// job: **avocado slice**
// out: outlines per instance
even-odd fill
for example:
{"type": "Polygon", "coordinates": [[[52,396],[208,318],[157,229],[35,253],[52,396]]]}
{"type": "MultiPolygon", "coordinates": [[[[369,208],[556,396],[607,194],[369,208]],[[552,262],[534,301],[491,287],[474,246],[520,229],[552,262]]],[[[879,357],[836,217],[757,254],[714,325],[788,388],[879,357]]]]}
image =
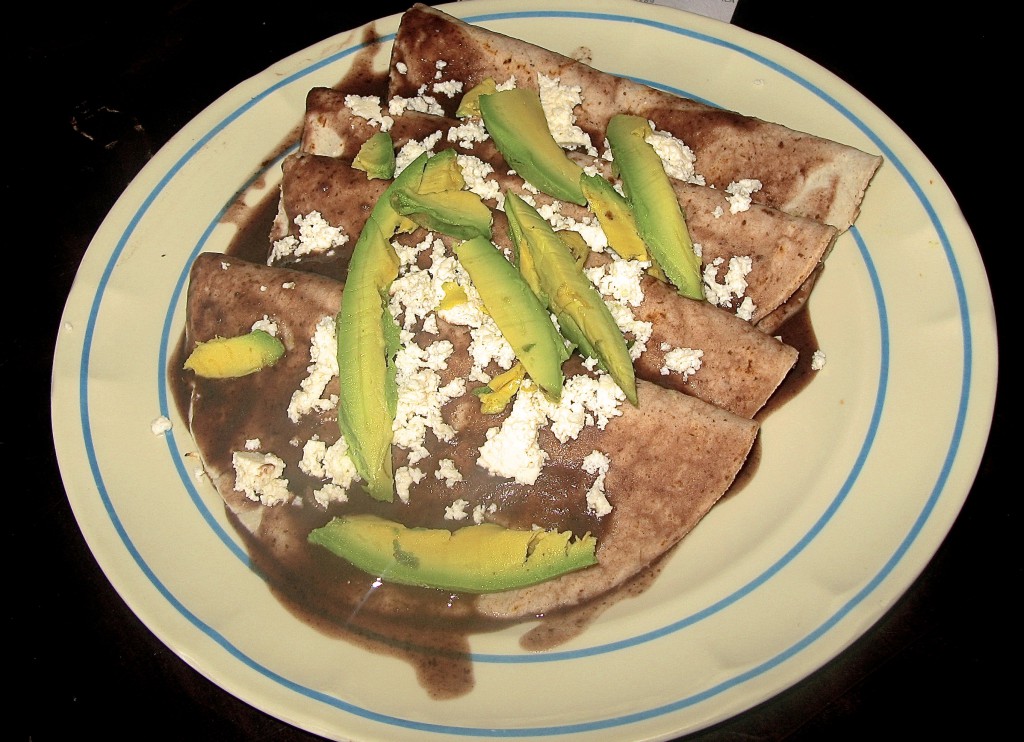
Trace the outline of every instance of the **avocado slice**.
{"type": "Polygon", "coordinates": [[[496,376],[485,386],[478,387],[472,391],[480,400],[481,405],[480,409],[482,414],[497,414],[503,411],[518,392],[526,375],[525,366],[520,362],[515,362],[511,368],[496,376]]]}
{"type": "Polygon", "coordinates": [[[622,181],[625,194],[634,215],[639,233],[654,259],[669,280],[683,296],[698,300],[704,300],[700,258],[696,255],[680,204],[659,156],[652,146],[644,140],[653,133],[649,122],[642,117],[617,113],[609,121],[606,132],[618,174],[622,181]]]}
{"type": "Polygon", "coordinates": [[[480,116],[479,98],[484,95],[493,93],[497,91],[497,85],[493,78],[487,77],[464,94],[460,102],[455,114],[457,118],[466,118],[480,116]]]}
{"type": "Polygon", "coordinates": [[[652,263],[646,272],[664,283],[668,279],[651,256],[637,226],[634,215],[627,199],[620,194],[609,181],[598,175],[585,174],[581,179],[581,187],[588,200],[589,208],[595,213],[609,244],[617,255],[625,259],[642,261],[652,263]]]}
{"type": "Polygon", "coordinates": [[[541,191],[555,198],[583,206],[587,203],[579,184],[583,169],[571,160],[551,135],[538,91],[525,88],[514,88],[479,96],[479,105],[484,124],[496,146],[510,166],[521,176],[541,191]]]}
{"type": "Polygon", "coordinates": [[[572,254],[577,265],[582,269],[585,265],[591,251],[590,247],[579,232],[569,229],[559,229],[555,233],[569,249],[572,254]]]}
{"type": "Polygon", "coordinates": [[[516,193],[508,192],[505,201],[505,208],[516,253],[517,265],[528,283],[541,300],[556,316],[563,335],[586,355],[597,359],[602,367],[610,374],[632,404],[637,405],[635,372],[625,339],[600,293],[583,272],[571,251],[545,219],[516,193]]]}
{"type": "Polygon", "coordinates": [[[519,272],[487,238],[480,237],[460,243],[454,249],[455,254],[468,273],[482,300],[485,310],[493,319],[532,379],[555,400],[560,398],[563,383],[562,364],[570,356],[564,341],[552,322],[549,313],[519,272]]]}
{"type": "Polygon", "coordinates": [[[451,148],[446,148],[430,156],[425,165],[421,179],[416,189],[418,193],[432,193],[462,190],[466,185],[462,170],[457,161],[457,152],[451,148]]]}
{"type": "Polygon", "coordinates": [[[366,172],[369,179],[390,179],[394,177],[396,166],[396,160],[392,138],[388,132],[378,132],[363,143],[353,160],[351,167],[366,172]]]}
{"type": "Polygon", "coordinates": [[[203,342],[199,342],[185,361],[183,367],[193,371],[199,376],[207,378],[236,378],[250,374],[273,364],[283,356],[285,349],[282,341],[262,330],[254,330],[247,334],[229,337],[219,337],[203,342]]]}
{"type": "Polygon", "coordinates": [[[489,523],[462,527],[456,530],[410,527],[369,513],[335,517],[323,526],[313,530],[308,537],[309,542],[323,547],[367,573],[388,582],[473,594],[503,591],[532,585],[598,563],[595,554],[596,538],[588,534],[576,540],[570,531],[516,530],[489,523]]]}
{"type": "Polygon", "coordinates": [[[398,328],[388,309],[388,289],[398,273],[400,262],[390,240],[406,219],[391,206],[390,192],[410,187],[419,182],[429,154],[423,153],[400,173],[374,207],[353,249],[340,308],[336,319],[340,391],[338,411],[339,427],[348,444],[350,455],[369,495],[375,499],[390,502],[394,497],[392,457],[392,425],[397,397],[393,364],[398,328]]]}
{"type": "Polygon", "coordinates": [[[492,212],[477,194],[464,190],[465,183],[455,150],[449,148],[427,158],[418,178],[412,178],[393,188],[386,194],[395,212],[424,228],[465,240],[480,236],[489,236],[492,222],[492,212]]]}
{"type": "Polygon", "coordinates": [[[406,216],[419,225],[429,230],[449,235],[458,239],[467,240],[476,237],[489,237],[492,221],[492,211],[481,199],[478,195],[469,191],[452,190],[429,193],[421,193],[411,189],[402,188],[394,190],[390,197],[392,206],[399,214],[406,216]]]}

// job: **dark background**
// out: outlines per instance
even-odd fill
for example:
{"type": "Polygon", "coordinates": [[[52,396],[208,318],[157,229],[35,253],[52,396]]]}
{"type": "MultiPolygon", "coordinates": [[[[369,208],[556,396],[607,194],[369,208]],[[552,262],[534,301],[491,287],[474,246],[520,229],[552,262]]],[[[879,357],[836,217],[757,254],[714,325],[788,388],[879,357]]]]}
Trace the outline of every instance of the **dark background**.
{"type": "MultiPolygon", "coordinates": [[[[48,382],[61,311],[80,259],[106,213],[145,162],[188,120],[237,83],[322,38],[406,8],[405,2],[284,4],[153,0],[128,6],[101,2],[74,5],[20,4],[20,19],[4,22],[8,78],[4,108],[10,157],[2,187],[8,208],[7,325],[2,366],[10,391],[0,448],[10,464],[7,491],[14,516],[4,524],[5,562],[15,576],[15,589],[4,610],[7,645],[15,647],[6,708],[14,739],[125,738],[295,741],[315,739],[229,696],[179,659],[145,628],[115,593],[86,547],[65,496],[52,450],[48,382]]],[[[990,441],[977,481],[950,535],[912,589],[875,627],[838,659],[771,701],[691,739],[698,740],[758,740],[988,738],[990,733],[1013,724],[1019,677],[1020,641],[1014,607],[1021,582],[1019,486],[1011,483],[1008,405],[1004,375],[990,441]]],[[[846,80],[887,113],[920,147],[947,181],[973,230],[991,276],[1005,357],[1010,294],[1021,252],[1013,164],[1019,162],[1018,67],[1007,60],[1005,19],[992,8],[973,3],[942,14],[930,4],[740,1],[732,23],[792,47],[846,80]]]]}

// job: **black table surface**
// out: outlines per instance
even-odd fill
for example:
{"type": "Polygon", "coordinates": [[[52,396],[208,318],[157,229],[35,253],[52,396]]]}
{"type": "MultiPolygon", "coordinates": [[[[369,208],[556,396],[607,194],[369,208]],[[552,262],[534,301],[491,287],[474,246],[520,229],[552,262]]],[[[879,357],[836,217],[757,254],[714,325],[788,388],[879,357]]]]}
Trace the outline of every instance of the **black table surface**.
{"type": "MultiPolygon", "coordinates": [[[[5,561],[16,575],[16,591],[4,610],[7,645],[15,648],[6,706],[13,739],[121,738],[309,741],[316,738],[244,703],[207,680],[156,639],[116,594],[83,540],[63,488],[52,445],[48,384],[60,315],[80,260],[106,213],[145,162],[180,128],[235,84],[327,36],[406,9],[407,2],[329,3],[297,7],[235,1],[154,0],[129,6],[108,2],[22,5],[6,26],[9,84],[4,110],[13,159],[5,172],[4,192],[14,224],[28,223],[8,237],[8,313],[16,341],[4,343],[4,377],[36,390],[10,402],[0,446],[15,470],[7,496],[18,516],[5,523],[5,561]],[[14,257],[28,252],[49,283],[43,297],[14,257]],[[43,310],[44,322],[28,321],[26,308],[43,310]]],[[[990,738],[998,729],[1014,727],[1021,644],[1013,607],[1021,579],[1019,486],[1012,486],[1006,378],[1003,374],[990,440],[974,486],[951,532],[910,590],[875,626],[839,657],[775,698],[726,722],[691,736],[695,740],[789,740],[891,738],[990,738]]],[[[919,146],[945,179],[974,232],[990,275],[1005,360],[1010,293],[1022,247],[1011,220],[1019,211],[1013,162],[1018,162],[1017,69],[1006,52],[1006,20],[982,3],[940,11],[932,4],[739,1],[732,24],[781,42],[842,77],[889,115],[919,146]]]]}

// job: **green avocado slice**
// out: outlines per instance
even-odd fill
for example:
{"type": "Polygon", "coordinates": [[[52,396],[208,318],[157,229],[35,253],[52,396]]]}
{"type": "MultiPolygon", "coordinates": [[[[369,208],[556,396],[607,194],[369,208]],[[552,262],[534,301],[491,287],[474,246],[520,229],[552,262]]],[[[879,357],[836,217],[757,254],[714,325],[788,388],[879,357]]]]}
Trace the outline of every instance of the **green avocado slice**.
{"type": "Polygon", "coordinates": [[[462,169],[458,162],[458,154],[453,148],[446,148],[430,156],[424,167],[421,179],[416,188],[417,193],[435,193],[447,191],[458,191],[464,189],[466,185],[462,169]]]}
{"type": "Polygon", "coordinates": [[[394,350],[396,333],[395,323],[387,308],[389,287],[398,274],[399,260],[389,241],[403,224],[404,217],[392,207],[388,192],[414,185],[420,179],[428,154],[423,153],[400,173],[374,207],[353,249],[340,308],[336,320],[340,390],[338,412],[339,427],[348,444],[350,455],[369,495],[377,500],[393,502],[394,490],[391,443],[397,393],[391,355],[394,350]]]}
{"type": "Polygon", "coordinates": [[[564,341],[552,322],[549,313],[519,272],[487,238],[480,237],[460,243],[454,249],[455,253],[476,287],[486,310],[493,319],[532,379],[546,392],[556,400],[560,398],[563,383],[562,364],[570,355],[564,341]]]}
{"type": "Polygon", "coordinates": [[[395,210],[428,230],[449,235],[458,239],[467,240],[476,237],[486,237],[490,235],[492,216],[490,208],[474,193],[462,190],[442,191],[430,193],[421,193],[408,189],[397,189],[391,196],[392,205],[395,210]]]}
{"type": "Polygon", "coordinates": [[[352,167],[366,172],[369,179],[390,179],[394,177],[396,162],[393,141],[388,132],[378,132],[363,143],[352,162],[352,167]]]}
{"type": "Polygon", "coordinates": [[[183,368],[193,371],[196,375],[207,378],[236,378],[250,374],[273,364],[283,356],[285,349],[282,341],[262,330],[254,330],[244,335],[214,338],[208,341],[198,343],[184,363],[183,368]]]}
{"type": "Polygon", "coordinates": [[[606,134],[623,188],[635,219],[638,230],[655,261],[681,295],[698,300],[704,300],[700,258],[696,255],[691,237],[677,196],[658,154],[645,139],[653,133],[647,120],[639,116],[616,114],[608,122],[606,134]]]}
{"type": "Polygon", "coordinates": [[[309,534],[308,541],[327,549],[367,573],[388,582],[466,593],[490,593],[529,586],[596,564],[596,538],[588,534],[576,540],[570,531],[516,530],[488,523],[463,527],[455,530],[410,527],[372,514],[338,516],[309,534]]]}
{"type": "Polygon", "coordinates": [[[476,116],[480,116],[479,99],[482,95],[490,94],[497,91],[497,85],[493,78],[487,77],[464,94],[455,113],[456,117],[461,119],[476,116]]]}
{"type": "Polygon", "coordinates": [[[540,214],[517,194],[508,192],[505,201],[505,209],[517,255],[517,265],[528,283],[541,300],[556,316],[563,336],[578,347],[583,354],[597,359],[602,367],[609,373],[633,405],[638,404],[634,366],[624,337],[600,293],[581,269],[569,248],[540,214]]]}
{"type": "Polygon", "coordinates": [[[583,206],[587,203],[579,184],[583,169],[570,159],[551,134],[538,92],[528,88],[514,88],[479,96],[479,106],[485,127],[508,164],[521,176],[538,189],[555,198],[583,206]]]}

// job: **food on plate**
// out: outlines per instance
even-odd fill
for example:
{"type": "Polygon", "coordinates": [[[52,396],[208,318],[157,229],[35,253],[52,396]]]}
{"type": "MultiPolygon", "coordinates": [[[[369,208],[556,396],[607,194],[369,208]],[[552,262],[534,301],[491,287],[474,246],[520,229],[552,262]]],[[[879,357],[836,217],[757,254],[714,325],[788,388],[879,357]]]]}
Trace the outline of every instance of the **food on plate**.
{"type": "Polygon", "coordinates": [[[317,624],[371,632],[389,647],[415,629],[417,640],[452,647],[451,637],[583,608],[627,588],[667,555],[732,487],[758,442],[761,412],[798,363],[798,349],[776,336],[785,321],[801,312],[839,232],[851,224],[879,158],[833,142],[659,92],[417,4],[404,15],[378,95],[315,86],[307,96],[299,150],[284,157],[270,233],[255,254],[202,253],[190,268],[177,391],[203,464],[260,571],[280,598],[317,624]],[[262,353],[248,364],[199,362],[225,345],[262,353]]]}

